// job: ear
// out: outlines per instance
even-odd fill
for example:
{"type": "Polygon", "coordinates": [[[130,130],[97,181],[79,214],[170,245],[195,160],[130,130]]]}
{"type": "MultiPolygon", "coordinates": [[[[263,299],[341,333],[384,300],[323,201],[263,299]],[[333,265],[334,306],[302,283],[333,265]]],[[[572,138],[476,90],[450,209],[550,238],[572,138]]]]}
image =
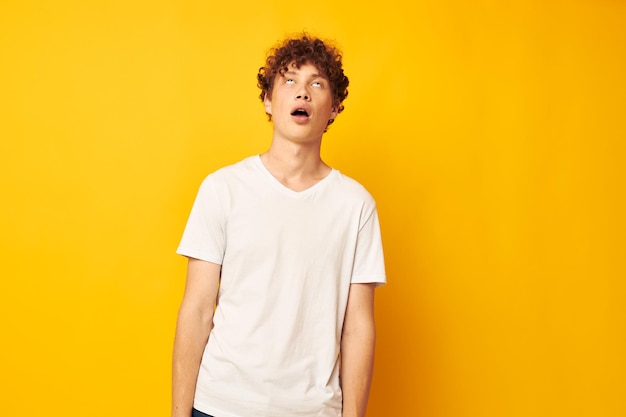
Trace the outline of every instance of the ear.
{"type": "Polygon", "coordinates": [[[271,101],[267,94],[266,93],[264,100],[265,112],[270,115],[272,115],[271,101]]]}

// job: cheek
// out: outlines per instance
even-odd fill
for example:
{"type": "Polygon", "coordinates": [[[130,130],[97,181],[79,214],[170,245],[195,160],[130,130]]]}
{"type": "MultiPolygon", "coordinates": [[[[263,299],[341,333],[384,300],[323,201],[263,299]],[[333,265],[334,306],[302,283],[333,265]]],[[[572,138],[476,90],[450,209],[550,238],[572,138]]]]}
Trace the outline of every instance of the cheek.
{"type": "Polygon", "coordinates": [[[331,111],[334,109],[332,98],[328,97],[326,97],[324,101],[324,103],[323,107],[328,110],[331,111]]]}
{"type": "Polygon", "coordinates": [[[278,88],[280,89],[275,89],[272,95],[272,102],[276,103],[280,103],[284,101],[287,96],[287,93],[284,88],[278,88]]]}

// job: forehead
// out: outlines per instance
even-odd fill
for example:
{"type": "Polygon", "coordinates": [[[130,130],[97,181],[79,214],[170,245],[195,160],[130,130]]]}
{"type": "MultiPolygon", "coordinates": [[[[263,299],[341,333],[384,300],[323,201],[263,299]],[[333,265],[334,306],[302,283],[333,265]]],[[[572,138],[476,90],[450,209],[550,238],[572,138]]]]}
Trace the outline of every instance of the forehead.
{"type": "Polygon", "coordinates": [[[322,71],[314,64],[308,61],[298,67],[296,62],[294,60],[279,73],[282,75],[302,75],[312,77],[323,78],[327,78],[323,71],[322,71]]]}

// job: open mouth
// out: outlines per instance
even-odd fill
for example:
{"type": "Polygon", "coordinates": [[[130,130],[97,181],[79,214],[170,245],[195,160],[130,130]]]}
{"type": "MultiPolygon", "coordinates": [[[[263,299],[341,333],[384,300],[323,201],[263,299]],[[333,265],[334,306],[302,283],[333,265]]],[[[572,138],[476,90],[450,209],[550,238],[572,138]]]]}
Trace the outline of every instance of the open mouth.
{"type": "Polygon", "coordinates": [[[309,116],[308,112],[304,109],[302,108],[298,108],[300,109],[296,109],[290,114],[293,116],[302,116],[307,117],[309,116]]]}

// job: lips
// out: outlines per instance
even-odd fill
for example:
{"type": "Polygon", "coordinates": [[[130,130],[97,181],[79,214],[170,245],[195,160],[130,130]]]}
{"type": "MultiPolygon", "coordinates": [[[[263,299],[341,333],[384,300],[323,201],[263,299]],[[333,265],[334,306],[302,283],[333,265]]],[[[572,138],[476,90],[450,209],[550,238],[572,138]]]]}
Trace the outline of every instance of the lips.
{"type": "Polygon", "coordinates": [[[311,113],[311,109],[307,106],[306,105],[304,106],[300,105],[291,109],[293,110],[290,112],[291,116],[292,116],[300,118],[306,118],[310,117],[311,113]]]}

